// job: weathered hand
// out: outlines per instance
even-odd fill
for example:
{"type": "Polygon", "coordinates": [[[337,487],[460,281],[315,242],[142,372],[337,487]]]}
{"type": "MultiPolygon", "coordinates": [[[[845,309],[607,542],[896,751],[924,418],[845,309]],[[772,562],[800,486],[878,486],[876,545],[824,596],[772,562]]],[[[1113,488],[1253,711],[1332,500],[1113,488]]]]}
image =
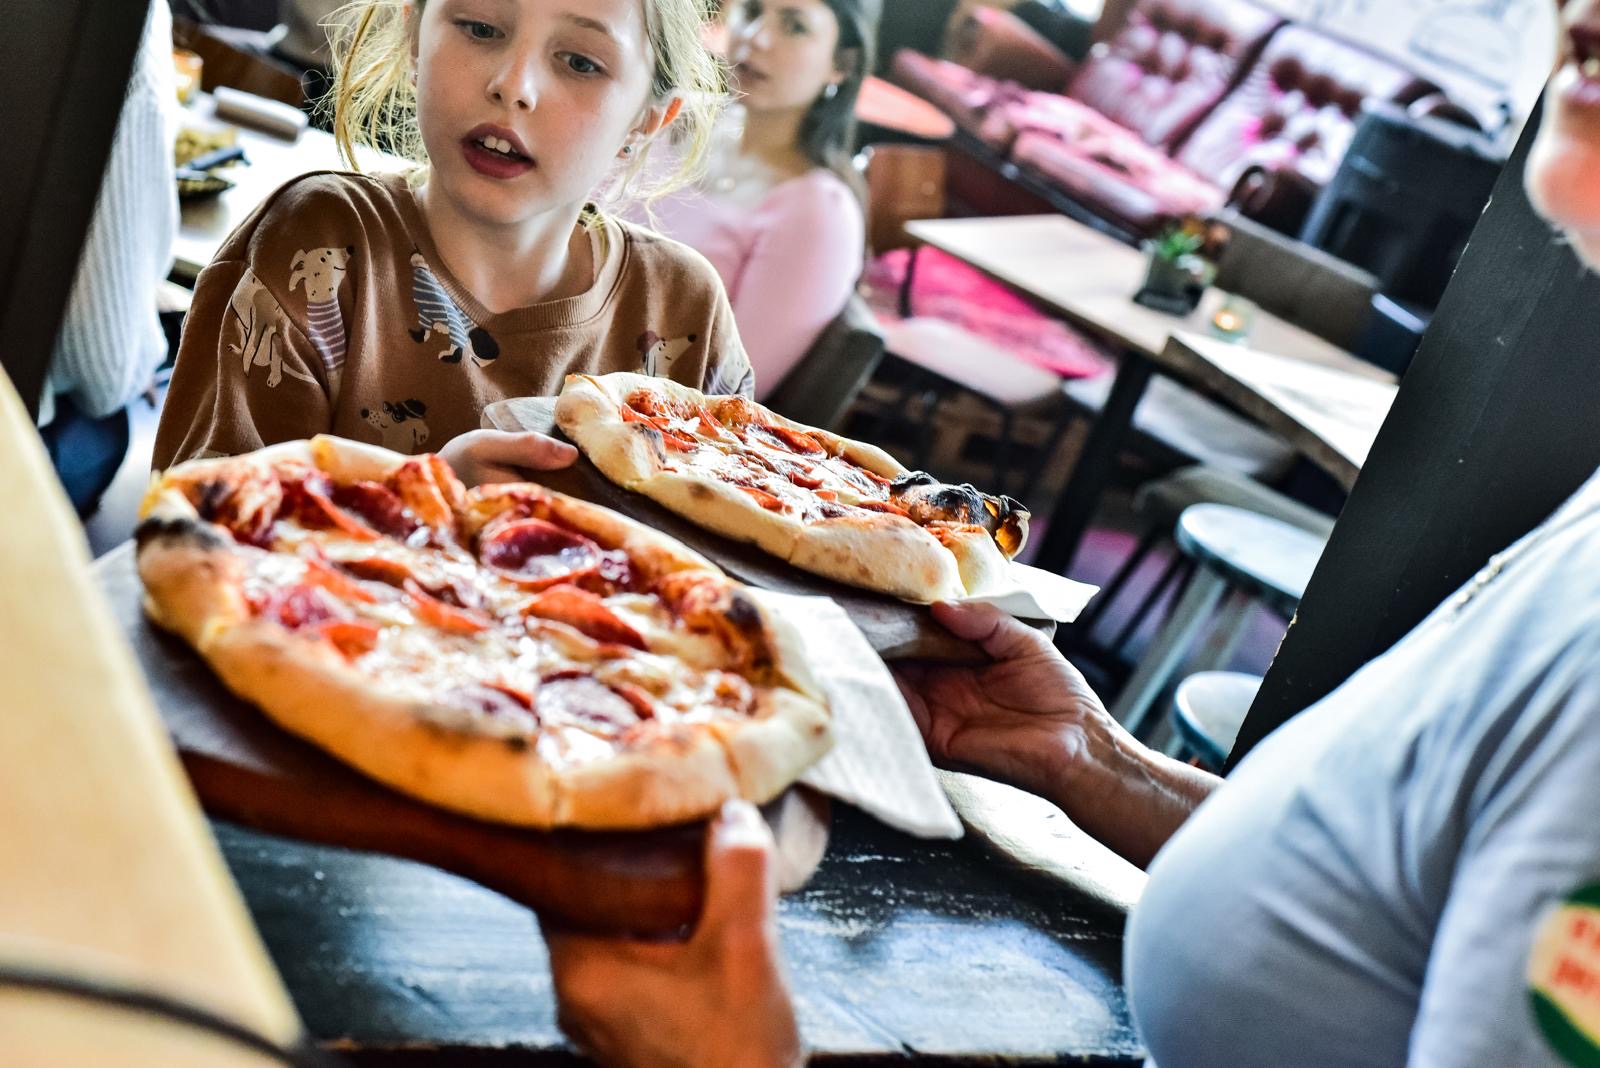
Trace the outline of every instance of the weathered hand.
{"type": "Polygon", "coordinates": [[[525,471],[552,470],[567,467],[577,458],[577,451],[573,446],[550,436],[534,432],[518,433],[487,429],[470,431],[453,439],[439,451],[439,455],[448,462],[462,481],[469,486],[488,483],[522,481],[526,478],[525,471]]]}
{"type": "Polygon", "coordinates": [[[1069,774],[1074,756],[1081,756],[1093,740],[1117,729],[1100,700],[1081,675],[1040,632],[989,606],[938,604],[933,609],[936,618],[959,637],[977,643],[993,660],[977,668],[911,663],[896,665],[895,674],[935,762],[959,770],[973,770],[1049,798],[1069,774]]]}
{"type": "Polygon", "coordinates": [[[738,800],[727,804],[707,835],[706,896],[694,934],[686,942],[647,942],[545,930],[562,1029],[602,1065],[698,1068],[792,1068],[805,1060],[780,959],[775,918],[777,883],[773,837],[753,805],[738,800]]]}

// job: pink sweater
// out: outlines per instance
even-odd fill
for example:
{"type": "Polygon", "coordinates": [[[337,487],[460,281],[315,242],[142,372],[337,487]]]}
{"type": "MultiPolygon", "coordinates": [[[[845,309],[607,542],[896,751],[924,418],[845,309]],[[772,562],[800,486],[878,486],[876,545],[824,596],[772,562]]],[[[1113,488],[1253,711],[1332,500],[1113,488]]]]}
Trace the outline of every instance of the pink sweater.
{"type": "Polygon", "coordinates": [[[822,167],[775,186],[753,209],[741,207],[708,191],[680,192],[654,206],[655,223],[662,233],[699,251],[709,260],[724,283],[733,308],[735,322],[755,372],[757,398],[767,395],[805,354],[824,327],[839,314],[855,286],[863,266],[864,220],[860,205],[844,180],[822,167]]]}

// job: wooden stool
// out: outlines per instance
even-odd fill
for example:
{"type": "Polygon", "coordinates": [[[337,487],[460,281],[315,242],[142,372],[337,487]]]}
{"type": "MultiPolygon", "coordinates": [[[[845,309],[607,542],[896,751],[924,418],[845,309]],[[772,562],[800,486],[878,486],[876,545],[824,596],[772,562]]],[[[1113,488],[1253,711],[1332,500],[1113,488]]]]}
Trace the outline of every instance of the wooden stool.
{"type": "Polygon", "coordinates": [[[1232,671],[1207,671],[1188,676],[1177,688],[1172,709],[1173,721],[1181,747],[1180,756],[1194,755],[1205,769],[1220,773],[1234,744],[1245,717],[1263,681],[1260,676],[1232,671]]]}
{"type": "Polygon", "coordinates": [[[1248,620],[1251,597],[1287,617],[1292,615],[1321,554],[1326,539],[1274,518],[1229,505],[1199,504],[1186,509],[1179,520],[1174,538],[1180,550],[1195,561],[1196,571],[1180,601],[1115,702],[1112,715],[1137,736],[1143,736],[1156,701],[1225,593],[1239,593],[1216,626],[1217,641],[1207,657],[1207,667],[1225,664],[1235,650],[1248,620]]]}
{"type": "Polygon", "coordinates": [[[1141,485],[1133,497],[1133,507],[1141,532],[1140,540],[1080,619],[1064,634],[1072,646],[1113,661],[1163,595],[1176,582],[1179,590],[1195,568],[1192,558],[1176,553],[1110,642],[1100,646],[1092,640],[1093,628],[1148,556],[1174,533],[1181,515],[1190,506],[1205,503],[1227,504],[1279,519],[1326,539],[1333,527],[1334,519],[1231,468],[1196,463],[1141,485]]]}

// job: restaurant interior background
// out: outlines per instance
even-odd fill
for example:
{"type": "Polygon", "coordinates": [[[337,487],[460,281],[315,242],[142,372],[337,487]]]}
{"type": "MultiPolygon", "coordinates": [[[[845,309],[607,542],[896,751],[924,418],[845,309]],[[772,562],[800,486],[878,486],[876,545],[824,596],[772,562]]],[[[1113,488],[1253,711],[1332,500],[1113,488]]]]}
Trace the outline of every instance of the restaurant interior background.
{"type": "MultiPolygon", "coordinates": [[[[1195,563],[1168,538],[1184,505],[1206,499],[1251,503],[1325,538],[1355,470],[1328,472],[1255,418],[1239,418],[1238,401],[1158,373],[1101,483],[1078,461],[1106,403],[1128,340],[1004,280],[1004,265],[965,261],[906,233],[909,219],[1059,215],[1133,249],[1176,216],[1223,215],[1234,235],[1212,290],[1238,293],[1249,316],[1265,311],[1392,376],[1409,362],[1554,57],[1554,12],[1533,0],[1377,3],[1366,0],[1285,0],[1191,5],[1173,0],[986,3],[886,1],[877,72],[863,94],[857,158],[869,184],[869,261],[858,295],[818,347],[833,350],[779,391],[793,415],[887,443],[906,463],[1020,495],[1043,521],[1070,494],[1095,513],[1038,525],[1033,550],[1076,578],[1106,584],[1108,594],[1064,640],[1096,681],[1113,691],[1130,675],[1178,603],[1195,563]],[[1228,490],[1162,483],[1184,469],[1189,481],[1226,479],[1228,490]]],[[[304,99],[275,44],[284,33],[271,0],[177,0],[178,36],[209,59],[205,74],[288,100],[304,99]]],[[[1260,675],[1270,662],[1294,599],[1234,605],[1229,638],[1188,663],[1260,675]]],[[[132,456],[87,529],[98,551],[122,540],[142,465],[132,456]]],[[[1168,332],[1155,322],[1146,341],[1158,350],[1168,332]]],[[[1094,263],[1097,246],[1080,249],[1078,263],[1094,263]]]]}
{"type": "MultiPolygon", "coordinates": [[[[1038,520],[1029,560],[1105,589],[1084,620],[1061,628],[1057,641],[1149,739],[1220,770],[1266,676],[1279,708],[1299,708],[1389,641],[1505,540],[1490,517],[1481,486],[1401,523],[1392,519],[1406,494],[1450,498],[1444,474],[1410,485],[1406,471],[1428,470],[1507,367],[1480,358],[1476,378],[1459,361],[1511,298],[1548,311],[1591,283],[1550,278],[1528,247],[1544,230],[1514,191],[1518,141],[1555,56],[1554,12],[1537,0],[1137,0],[984,4],[886,0],[878,74],[863,95],[857,160],[868,188],[869,260],[858,292],[773,402],[781,411],[886,445],[907,463],[1021,497],[1038,520]],[[1164,245],[1194,219],[1222,221],[1227,239],[1181,246],[1200,263],[1177,288],[1178,310],[1133,301],[1151,286],[1164,245]],[[1406,567],[1426,552],[1457,553],[1428,590],[1374,615],[1368,632],[1339,628],[1407,581],[1406,567]],[[1289,622],[1317,597],[1329,606],[1296,636],[1289,622]],[[1405,545],[1391,567],[1371,567],[1372,544],[1405,545]],[[1519,263],[1529,271],[1509,298],[1495,290],[1519,263]],[[1326,668],[1284,679],[1284,661],[1326,668]]],[[[187,200],[163,320],[175,334],[196,275],[232,224],[286,177],[335,162],[316,124],[288,138],[239,121],[245,158],[212,171],[233,184],[220,198],[187,200]]],[[[304,104],[301,76],[276,57],[278,6],[266,1],[174,0],[178,43],[201,56],[203,90],[230,85],[292,105],[304,104]]],[[[360,913],[365,862],[272,853],[253,838],[223,829],[273,946],[310,950],[333,929],[300,930],[283,872],[308,864],[333,872],[329,903],[360,913]]],[[[330,1019],[398,1047],[407,1043],[404,981],[365,991],[360,974],[303,964],[288,979],[315,1033],[330,1019]],[[372,998],[349,1012],[348,985],[372,998]]],[[[84,528],[97,555],[126,542],[146,483],[161,383],[131,407],[132,443],[115,480],[84,528]]],[[[553,1018],[514,1022],[508,999],[478,1008],[465,980],[437,1032],[461,1041],[555,1031],[553,1018]]],[[[1551,353],[1540,388],[1554,393],[1582,378],[1550,340],[1571,337],[1570,315],[1551,313],[1545,334],[1525,322],[1505,332],[1551,353]]],[[[497,945],[499,914],[473,922],[476,965],[524,981],[537,967],[497,945]]],[[[1510,417],[1475,448],[1474,478],[1506,481],[1509,445],[1528,425],[1510,417]]],[[[422,883],[398,927],[456,903],[455,890],[422,883]]],[[[1562,469],[1500,524],[1521,531],[1571,472],[1562,469]]],[[[1098,1054],[1137,1048],[1111,996],[1111,1021],[1098,1054]]],[[[806,904],[834,924],[823,897],[851,892],[825,877],[806,904]]],[[[204,94],[189,105],[196,128],[217,127],[204,94]]],[[[1507,411],[1528,415],[1532,396],[1506,392],[1507,411]]],[[[869,834],[853,843],[864,858],[889,849],[869,834]]],[[[830,975],[823,950],[800,967],[830,975]]],[[[1270,714],[1240,739],[1259,738],[1270,714]]]]}

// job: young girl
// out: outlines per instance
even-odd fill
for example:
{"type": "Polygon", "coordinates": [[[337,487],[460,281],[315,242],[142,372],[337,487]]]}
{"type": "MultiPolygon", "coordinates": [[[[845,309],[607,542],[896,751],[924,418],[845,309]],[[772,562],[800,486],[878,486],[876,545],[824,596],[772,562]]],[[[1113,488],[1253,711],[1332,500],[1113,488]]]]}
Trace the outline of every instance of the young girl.
{"type": "Polygon", "coordinates": [[[702,6],[694,0],[357,0],[336,56],[335,131],[348,156],[353,140],[399,148],[421,165],[411,176],[314,173],[286,184],[235,232],[199,280],[155,446],[156,467],[195,457],[241,453],[273,442],[327,432],[408,452],[440,451],[468,483],[517,477],[516,470],[570,463],[574,451],[548,438],[477,430],[484,406],[506,397],[556,394],[566,373],[644,372],[716,393],[753,392],[753,377],[717,276],[700,255],[588,207],[600,187],[626,185],[660,131],[676,119],[687,147],[680,167],[657,186],[679,183],[700,161],[720,97],[720,70],[700,42],[702,6]]]}
{"type": "Polygon", "coordinates": [[[724,282],[756,375],[759,396],[777,387],[848,300],[862,269],[866,228],[849,157],[855,128],[854,110],[862,81],[873,63],[878,0],[733,0],[725,6],[731,81],[743,114],[742,128],[723,130],[706,175],[692,190],[671,196],[652,208],[658,230],[708,257],[724,282]]]}

